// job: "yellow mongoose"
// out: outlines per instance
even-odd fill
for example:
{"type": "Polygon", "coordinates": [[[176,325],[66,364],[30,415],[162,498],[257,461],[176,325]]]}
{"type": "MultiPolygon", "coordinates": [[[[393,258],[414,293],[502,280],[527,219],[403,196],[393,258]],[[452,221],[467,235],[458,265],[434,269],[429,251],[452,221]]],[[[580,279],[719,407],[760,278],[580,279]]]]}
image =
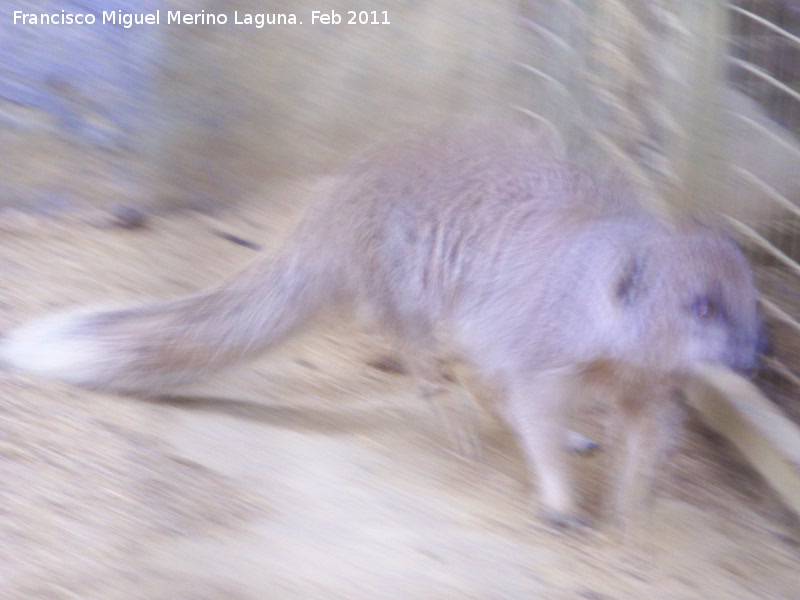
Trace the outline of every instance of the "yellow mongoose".
{"type": "MultiPolygon", "coordinates": [[[[632,472],[650,465],[670,428],[676,381],[686,369],[701,361],[714,361],[739,369],[754,368],[762,331],[751,270],[735,244],[712,229],[688,221],[665,222],[647,213],[632,199],[562,161],[550,158],[535,137],[521,130],[466,127],[460,133],[434,132],[372,151],[346,171],[338,184],[310,207],[305,218],[279,251],[259,258],[227,283],[185,298],[130,309],[70,313],[42,318],[9,333],[0,344],[0,361],[12,368],[92,388],[143,393],[159,393],[260,353],[280,342],[319,310],[335,303],[348,302],[367,307],[390,335],[419,356],[436,357],[443,349],[471,368],[476,377],[493,391],[497,411],[515,433],[537,478],[545,514],[559,524],[573,521],[577,511],[562,458],[566,411],[572,398],[586,390],[608,394],[621,408],[627,424],[625,466],[621,475],[621,506],[632,493],[632,472]]],[[[431,364],[417,364],[420,377],[437,377],[431,364]]]]}

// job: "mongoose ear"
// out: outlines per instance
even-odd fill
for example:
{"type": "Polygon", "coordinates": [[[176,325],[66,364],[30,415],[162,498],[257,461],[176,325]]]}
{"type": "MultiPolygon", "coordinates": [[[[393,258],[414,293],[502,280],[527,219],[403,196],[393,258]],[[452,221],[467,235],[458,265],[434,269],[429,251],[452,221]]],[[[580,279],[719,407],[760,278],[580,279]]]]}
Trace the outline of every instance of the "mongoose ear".
{"type": "Polygon", "coordinates": [[[646,289],[646,283],[644,275],[645,269],[645,257],[639,254],[634,254],[627,257],[618,271],[617,271],[613,289],[615,298],[620,303],[627,306],[636,303],[646,289]]]}

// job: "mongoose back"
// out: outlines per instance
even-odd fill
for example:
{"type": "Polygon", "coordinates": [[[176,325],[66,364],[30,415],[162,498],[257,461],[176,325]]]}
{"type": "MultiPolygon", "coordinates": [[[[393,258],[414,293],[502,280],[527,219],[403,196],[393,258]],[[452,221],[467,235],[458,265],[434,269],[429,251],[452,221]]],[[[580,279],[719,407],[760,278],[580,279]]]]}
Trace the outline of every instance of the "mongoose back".
{"type": "Polygon", "coordinates": [[[275,346],[323,308],[343,302],[365,306],[402,348],[415,350],[415,374],[424,379],[437,378],[432,359],[445,352],[467,365],[484,389],[491,389],[496,409],[516,436],[538,482],[543,512],[556,523],[571,523],[578,515],[562,454],[566,434],[565,415],[571,400],[582,393],[606,394],[618,404],[627,424],[619,506],[628,505],[634,471],[650,468],[671,424],[676,380],[695,363],[709,360],[742,370],[754,368],[762,333],[751,271],[739,249],[724,235],[691,221],[666,222],[649,214],[629,195],[554,157],[533,133],[505,128],[467,127],[455,132],[431,132],[370,151],[346,170],[336,184],[312,204],[299,226],[278,251],[259,258],[227,282],[186,298],[122,310],[78,311],[42,318],[8,333],[0,344],[0,359],[7,367],[95,389],[154,394],[210,374],[275,346]]]}

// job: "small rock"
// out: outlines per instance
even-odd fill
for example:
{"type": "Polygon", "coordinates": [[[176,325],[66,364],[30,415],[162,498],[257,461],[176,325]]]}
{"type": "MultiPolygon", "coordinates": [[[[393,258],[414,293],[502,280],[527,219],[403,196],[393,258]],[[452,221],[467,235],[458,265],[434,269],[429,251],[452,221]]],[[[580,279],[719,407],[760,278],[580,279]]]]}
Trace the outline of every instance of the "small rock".
{"type": "Polygon", "coordinates": [[[115,205],[108,210],[111,217],[111,225],[121,227],[127,229],[136,229],[145,226],[147,222],[147,217],[143,211],[126,205],[115,205]]]}

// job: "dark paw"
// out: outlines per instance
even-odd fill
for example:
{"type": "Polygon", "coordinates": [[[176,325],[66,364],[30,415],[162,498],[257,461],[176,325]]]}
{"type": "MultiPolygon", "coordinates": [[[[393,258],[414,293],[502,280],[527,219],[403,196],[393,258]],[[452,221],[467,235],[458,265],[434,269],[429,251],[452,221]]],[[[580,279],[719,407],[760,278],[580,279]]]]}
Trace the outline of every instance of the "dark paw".
{"type": "Polygon", "coordinates": [[[587,456],[592,454],[596,451],[600,449],[600,444],[574,431],[569,430],[567,436],[567,448],[569,452],[581,456],[587,456]]]}
{"type": "Polygon", "coordinates": [[[544,509],[542,515],[545,522],[551,527],[560,531],[576,530],[585,528],[591,525],[589,517],[583,514],[575,512],[567,512],[557,511],[550,509],[544,509]]]}

